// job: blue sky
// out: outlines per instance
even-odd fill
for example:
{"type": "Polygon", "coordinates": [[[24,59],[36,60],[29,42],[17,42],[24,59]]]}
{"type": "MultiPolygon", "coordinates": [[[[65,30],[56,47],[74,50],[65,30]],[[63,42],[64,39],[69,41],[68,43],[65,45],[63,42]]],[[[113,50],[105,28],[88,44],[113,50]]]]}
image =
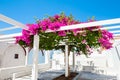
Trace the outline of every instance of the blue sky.
{"type": "MultiPolygon", "coordinates": [[[[95,16],[96,21],[97,20],[100,20],[116,18],[120,18],[120,0],[0,0],[0,13],[16,20],[20,22],[25,24],[30,23],[34,23],[35,21],[34,17],[41,19],[46,15],[50,15],[50,16],[55,14],[59,14],[59,13],[63,12],[68,15],[71,14],[73,15],[75,19],[82,21],[86,21],[89,18],[93,16],[95,16]]],[[[13,30],[4,32],[0,32],[0,34],[9,33],[13,33],[22,31],[17,29],[15,29],[17,30],[13,30]]],[[[11,25],[4,23],[0,21],[0,28],[10,27],[11,25]]]]}

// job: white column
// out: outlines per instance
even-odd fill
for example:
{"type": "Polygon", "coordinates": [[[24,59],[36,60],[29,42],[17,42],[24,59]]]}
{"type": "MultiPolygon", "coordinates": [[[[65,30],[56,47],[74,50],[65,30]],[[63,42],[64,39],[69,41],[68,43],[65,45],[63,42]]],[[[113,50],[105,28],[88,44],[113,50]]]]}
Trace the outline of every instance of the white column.
{"type": "Polygon", "coordinates": [[[49,51],[45,51],[45,64],[51,63],[50,62],[50,51],[48,50],[49,51]]]}
{"type": "Polygon", "coordinates": [[[37,80],[38,76],[38,59],[39,45],[39,37],[36,33],[36,35],[34,35],[34,39],[33,48],[33,61],[32,74],[32,80],[37,80]]]}
{"type": "Polygon", "coordinates": [[[28,60],[29,52],[29,48],[27,47],[25,48],[26,52],[25,61],[25,65],[28,65],[28,60]]]}
{"type": "Polygon", "coordinates": [[[120,80],[120,65],[118,69],[117,67],[117,80],[120,80]]]}
{"type": "Polygon", "coordinates": [[[65,77],[68,77],[68,44],[65,44],[65,77]]]}

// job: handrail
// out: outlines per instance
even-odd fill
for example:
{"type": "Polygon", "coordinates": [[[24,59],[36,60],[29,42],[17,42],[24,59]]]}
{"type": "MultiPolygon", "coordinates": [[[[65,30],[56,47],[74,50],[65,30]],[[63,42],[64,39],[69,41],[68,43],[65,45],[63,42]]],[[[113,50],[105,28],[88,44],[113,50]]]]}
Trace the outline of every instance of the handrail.
{"type": "MultiPolygon", "coordinates": [[[[25,66],[19,66],[6,68],[0,68],[0,80],[3,79],[13,77],[13,73],[14,75],[15,76],[14,72],[15,74],[16,72],[16,76],[20,76],[19,73],[20,72],[24,72],[22,71],[26,72],[26,73],[31,71],[32,69],[32,65],[26,65],[28,66],[23,65],[25,66]],[[17,73],[18,73],[18,74],[17,75],[17,73]],[[7,75],[7,76],[6,77],[6,75],[7,75]]],[[[43,64],[38,64],[38,69],[41,70],[43,69],[44,71],[44,67],[45,68],[49,69],[50,68],[50,64],[49,63],[47,64],[41,63],[43,64]]]]}

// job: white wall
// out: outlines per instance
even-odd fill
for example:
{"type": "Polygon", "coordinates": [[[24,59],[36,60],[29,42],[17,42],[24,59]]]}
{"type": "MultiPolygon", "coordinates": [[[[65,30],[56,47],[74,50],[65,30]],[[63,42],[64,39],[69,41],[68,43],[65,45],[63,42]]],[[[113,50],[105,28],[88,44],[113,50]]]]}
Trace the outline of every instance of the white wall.
{"type": "Polygon", "coordinates": [[[119,63],[120,61],[120,45],[117,46],[117,47],[119,58],[119,63]]]}
{"type": "MultiPolygon", "coordinates": [[[[86,56],[84,55],[76,55],[75,53],[75,65],[78,65],[80,63],[82,65],[88,65],[87,61],[93,61],[94,65],[96,66],[105,67],[109,67],[109,68],[114,66],[114,63],[112,53],[109,53],[109,50],[105,51],[103,51],[102,54],[100,54],[96,51],[93,52],[95,53],[93,53],[88,57],[90,58],[86,58],[86,56]]],[[[62,54],[56,52],[56,53],[53,54],[52,67],[54,69],[62,69],[60,67],[61,65],[64,66],[64,53],[60,53],[62,54]]],[[[72,55],[70,55],[69,58],[69,64],[72,65],[73,60],[72,59],[72,55]]]]}
{"type": "Polygon", "coordinates": [[[117,45],[118,54],[115,47],[111,49],[111,51],[114,61],[114,66],[115,68],[119,68],[120,66],[120,61],[118,55],[119,54],[120,56],[120,47],[118,46],[117,45]],[[117,66],[116,67],[116,65],[117,65],[117,66]]]}
{"type": "Polygon", "coordinates": [[[25,52],[21,46],[14,44],[9,45],[7,48],[6,48],[1,56],[2,57],[1,62],[1,68],[10,67],[16,66],[20,66],[25,64],[25,52]],[[18,54],[18,59],[15,59],[15,54],[18,54]]]}

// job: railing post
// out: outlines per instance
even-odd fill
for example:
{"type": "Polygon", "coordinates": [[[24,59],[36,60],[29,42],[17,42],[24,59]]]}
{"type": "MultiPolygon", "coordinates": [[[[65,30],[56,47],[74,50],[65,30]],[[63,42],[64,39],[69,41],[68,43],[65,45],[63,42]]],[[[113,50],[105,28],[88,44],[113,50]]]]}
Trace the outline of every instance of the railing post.
{"type": "Polygon", "coordinates": [[[15,80],[16,76],[16,73],[13,73],[13,77],[12,80],[15,80]]]}
{"type": "Polygon", "coordinates": [[[48,50],[46,51],[45,52],[45,64],[46,64],[50,63],[50,51],[48,50]]]}
{"type": "Polygon", "coordinates": [[[120,68],[118,68],[117,76],[117,80],[120,80],[120,68]]]}
{"type": "Polygon", "coordinates": [[[33,61],[32,74],[32,80],[37,80],[38,78],[38,60],[39,46],[39,37],[36,33],[36,35],[34,35],[34,39],[33,48],[33,61]]]}

